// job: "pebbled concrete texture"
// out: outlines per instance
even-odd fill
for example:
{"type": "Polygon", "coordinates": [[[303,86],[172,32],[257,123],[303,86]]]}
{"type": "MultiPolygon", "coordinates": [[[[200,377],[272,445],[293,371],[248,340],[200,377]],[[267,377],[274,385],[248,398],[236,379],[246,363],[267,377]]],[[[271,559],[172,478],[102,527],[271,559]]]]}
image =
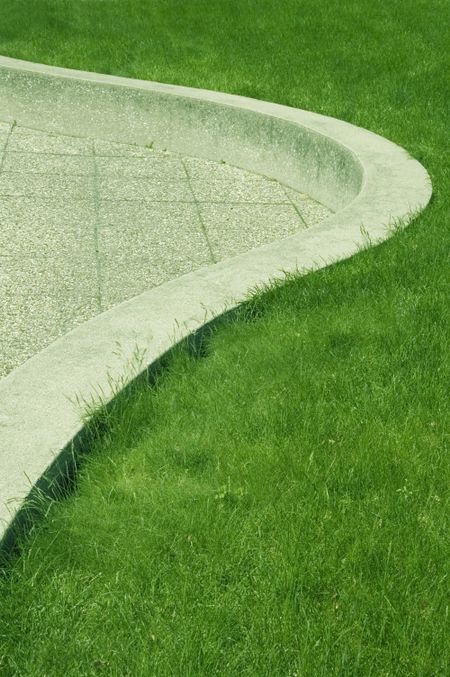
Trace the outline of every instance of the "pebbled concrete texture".
{"type": "MultiPolygon", "coordinates": [[[[431,182],[423,167],[398,146],[374,134],[344,122],[305,111],[231,95],[49,67],[0,57],[0,117],[11,124],[0,125],[0,152],[51,155],[48,144],[72,158],[62,170],[59,160],[37,159],[21,163],[20,175],[29,166],[25,181],[17,181],[13,166],[1,175],[2,199],[17,199],[4,207],[8,214],[23,214],[23,233],[30,251],[40,246],[56,261],[55,247],[64,252],[76,246],[66,273],[52,272],[72,308],[74,296],[84,308],[84,296],[77,292],[80,276],[93,278],[93,271],[82,271],[80,261],[88,262],[92,238],[79,230],[93,218],[95,265],[102,264],[97,294],[103,293],[106,311],[79,310],[95,314],[0,379],[0,538],[3,544],[12,542],[13,527],[25,513],[20,509],[33,486],[45,487],[71,470],[74,453],[83,446],[82,410],[77,402],[99,398],[110,402],[117,390],[149,367],[178,341],[238,304],[255,288],[293,271],[307,272],[355,254],[360,248],[386,239],[400,218],[406,224],[415,212],[425,207],[431,196],[431,182]],[[158,232],[148,228],[156,202],[165,206],[160,215],[163,232],[174,222],[180,230],[179,243],[172,251],[179,276],[164,282],[158,276],[167,264],[161,252],[158,267],[149,265],[148,251],[163,252],[158,232]],[[54,240],[44,240],[38,205],[62,199],[75,217],[63,227],[67,237],[60,237],[56,215],[47,220],[54,240]],[[25,222],[29,210],[36,214],[36,232],[25,222]],[[116,305],[122,292],[114,283],[120,276],[127,300],[116,305]],[[156,179],[156,164],[167,173],[164,181],[156,179]],[[186,179],[174,168],[178,161],[185,167],[186,179]],[[34,139],[32,129],[39,129],[47,138],[34,139]],[[4,149],[14,135],[17,150],[4,149]],[[82,203],[83,217],[76,217],[75,204],[82,203]],[[117,156],[123,160],[123,175],[118,174],[117,156]],[[84,144],[94,138],[92,156],[84,144]],[[157,153],[149,161],[147,145],[157,153]],[[182,268],[195,258],[195,269],[182,268]],[[245,235],[235,225],[246,222],[245,235]],[[234,182],[239,169],[247,172],[234,182]],[[147,290],[136,296],[142,283],[147,290]],[[164,200],[170,185],[171,200],[164,200]],[[165,149],[178,157],[164,156],[165,149]],[[129,158],[144,160],[132,165],[129,158]],[[141,271],[137,280],[132,269],[141,271]],[[262,189],[260,201],[254,196],[262,189]]],[[[39,257],[35,252],[30,280],[50,274],[37,265],[39,257]]],[[[18,260],[9,274],[25,277],[18,260]]],[[[9,238],[17,237],[12,226],[9,238]]]]}
{"type": "Polygon", "coordinates": [[[277,239],[286,237],[329,216],[333,212],[306,195],[286,188],[277,182],[229,165],[123,144],[42,132],[4,123],[0,129],[4,137],[0,171],[0,378],[74,327],[121,302],[175,277],[277,239]]]}

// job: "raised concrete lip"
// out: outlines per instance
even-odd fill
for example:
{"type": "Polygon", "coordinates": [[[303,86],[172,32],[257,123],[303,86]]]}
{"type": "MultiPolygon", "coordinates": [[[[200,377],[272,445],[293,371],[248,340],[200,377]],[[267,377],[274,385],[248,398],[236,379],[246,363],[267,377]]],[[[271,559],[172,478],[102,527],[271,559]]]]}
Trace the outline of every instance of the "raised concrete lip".
{"type": "Polygon", "coordinates": [[[321,224],[287,238],[193,272],[152,289],[88,321],[48,346],[0,381],[0,544],[8,542],[12,526],[29,491],[45,476],[51,480],[67,466],[72,444],[83,430],[81,411],[74,400],[90,401],[100,394],[105,402],[113,399],[118,381],[123,387],[167,352],[175,343],[242,301],[250,290],[289,272],[317,269],[356,253],[362,247],[387,239],[394,223],[408,221],[428,204],[433,189],[427,171],[402,148],[375,134],[342,121],[306,111],[234,95],[47,66],[0,56],[0,119],[16,119],[21,124],[47,131],[56,131],[144,145],[149,140],[169,149],[193,150],[201,138],[201,157],[219,159],[274,177],[294,189],[300,187],[323,201],[337,212],[321,224]],[[139,362],[132,361],[137,352],[144,356],[139,362]]]}

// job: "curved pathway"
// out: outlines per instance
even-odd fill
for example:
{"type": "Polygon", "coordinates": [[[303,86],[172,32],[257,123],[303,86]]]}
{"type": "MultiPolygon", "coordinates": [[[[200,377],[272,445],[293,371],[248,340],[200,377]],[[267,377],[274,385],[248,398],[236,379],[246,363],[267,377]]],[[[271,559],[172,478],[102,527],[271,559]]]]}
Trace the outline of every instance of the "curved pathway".
{"type": "Polygon", "coordinates": [[[284,238],[321,221],[333,212],[309,197],[262,176],[225,164],[120,143],[48,133],[0,122],[0,378],[77,325],[125,300],[179,276],[266,243],[284,238]]]}
{"type": "Polygon", "coordinates": [[[432,190],[427,171],[402,148],[368,131],[323,115],[233,95],[33,64],[0,56],[0,268],[2,351],[6,356],[0,381],[0,547],[8,547],[26,515],[27,498],[51,494],[59,480],[75,469],[76,453],[87,450],[82,403],[108,402],[137,375],[152,368],[173,345],[243,301],[250,291],[286,274],[315,270],[388,238],[397,223],[405,224],[430,201],[432,190]],[[305,196],[307,192],[328,210],[305,196]]]}

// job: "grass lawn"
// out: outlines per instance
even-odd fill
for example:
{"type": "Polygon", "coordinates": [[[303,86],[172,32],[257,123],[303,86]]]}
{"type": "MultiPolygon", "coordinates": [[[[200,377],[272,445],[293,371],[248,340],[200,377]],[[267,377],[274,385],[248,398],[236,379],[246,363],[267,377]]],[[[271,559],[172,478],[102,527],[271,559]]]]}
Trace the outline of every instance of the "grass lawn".
{"type": "Polygon", "coordinates": [[[108,428],[81,471],[76,492],[55,505],[0,576],[0,676],[156,675],[355,676],[443,677],[449,674],[449,398],[449,195],[448,140],[449,62],[445,31],[450,21],[448,0],[188,0],[78,0],[2,0],[0,26],[0,53],[35,61],[239,93],[336,116],[378,132],[407,148],[431,173],[435,196],[422,216],[383,245],[327,269],[256,293],[239,315],[209,338],[200,357],[179,349],[155,387],[136,386],[133,397],[119,401],[108,418],[108,428]]]}

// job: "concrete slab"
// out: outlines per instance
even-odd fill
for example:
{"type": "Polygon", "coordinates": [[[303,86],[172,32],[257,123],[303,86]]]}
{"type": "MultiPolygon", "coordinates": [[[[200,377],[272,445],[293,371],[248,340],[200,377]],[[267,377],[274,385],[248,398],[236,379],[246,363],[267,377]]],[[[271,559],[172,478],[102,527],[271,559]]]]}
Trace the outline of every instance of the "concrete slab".
{"type": "Polygon", "coordinates": [[[289,236],[306,227],[293,206],[285,204],[202,204],[199,207],[204,227],[216,259],[219,260],[242,253],[254,248],[289,236]]]}
{"type": "Polygon", "coordinates": [[[263,179],[267,180],[267,177],[262,177],[254,173],[242,170],[241,168],[222,162],[211,161],[190,157],[183,157],[183,163],[189,176],[192,181],[208,184],[212,181],[227,181],[227,180],[240,182],[246,179],[253,180],[263,179]]]}
{"type": "MultiPolygon", "coordinates": [[[[174,269],[164,270],[155,256],[136,254],[131,256],[117,252],[113,254],[103,254],[100,258],[101,292],[101,303],[103,312],[115,306],[140,294],[149,289],[160,286],[174,277],[174,269]]],[[[185,261],[184,266],[179,261],[175,274],[182,274],[192,271],[192,266],[189,261],[185,261]]]]}
{"type": "Polygon", "coordinates": [[[145,157],[119,157],[96,157],[96,166],[97,172],[100,177],[114,176],[115,177],[138,177],[156,181],[159,183],[186,181],[186,174],[180,159],[173,157],[164,157],[160,156],[154,157],[149,156],[145,157]]]}
{"type": "Polygon", "coordinates": [[[8,143],[8,150],[12,152],[53,154],[64,155],[82,155],[93,156],[93,140],[75,137],[51,134],[16,126],[13,130],[8,143]]]}
{"type": "Polygon", "coordinates": [[[33,196],[0,196],[0,251],[2,256],[49,256],[60,257],[64,255],[79,256],[92,252],[95,242],[96,210],[93,202],[85,200],[56,199],[33,196]]]}
{"type": "Polygon", "coordinates": [[[163,151],[158,151],[154,149],[136,145],[113,142],[95,138],[93,139],[94,147],[94,155],[101,157],[164,157],[168,154],[163,151]]]}
{"type": "Polygon", "coordinates": [[[217,178],[211,175],[210,180],[206,182],[202,179],[191,178],[191,183],[193,194],[198,202],[229,203],[258,203],[263,204],[280,203],[284,203],[288,202],[284,189],[278,182],[270,181],[261,177],[245,173],[242,177],[233,179],[227,179],[217,178]]]}
{"type": "Polygon", "coordinates": [[[164,236],[164,231],[168,229],[168,236],[172,237],[176,227],[182,227],[185,221],[199,223],[197,208],[192,198],[190,202],[185,203],[171,202],[166,203],[124,200],[100,200],[98,206],[98,227],[112,226],[118,228],[128,225],[140,227],[144,230],[153,230],[161,233],[161,240],[165,241],[169,238],[164,236]]]}
{"type": "Polygon", "coordinates": [[[192,202],[193,198],[188,181],[185,179],[170,183],[165,181],[160,182],[155,180],[151,181],[145,178],[114,176],[103,176],[98,176],[98,191],[99,199],[104,200],[112,199],[151,202],[192,202]]]}
{"type": "Polygon", "coordinates": [[[27,174],[33,173],[51,175],[55,174],[59,176],[64,175],[71,175],[80,176],[93,175],[95,170],[93,158],[69,155],[43,154],[10,151],[9,146],[6,151],[3,166],[5,172],[12,171],[27,174]]]}
{"type": "Polygon", "coordinates": [[[23,173],[14,171],[16,172],[0,172],[0,196],[30,196],[34,195],[40,197],[44,196],[62,199],[93,199],[95,194],[95,187],[90,177],[84,176],[47,175],[37,174],[27,174],[25,181],[23,175],[23,173]]]}
{"type": "Polygon", "coordinates": [[[53,341],[83,322],[91,318],[99,312],[97,285],[97,270],[95,256],[91,253],[84,252],[83,256],[63,255],[56,257],[12,257],[0,256],[0,378],[47,346],[53,341]]]}
{"type": "MultiPolygon", "coordinates": [[[[134,262],[144,256],[158,268],[171,273],[172,278],[189,271],[213,263],[207,240],[204,236],[194,205],[184,205],[187,209],[185,215],[180,211],[168,210],[161,215],[154,208],[154,216],[146,214],[146,219],[133,221],[127,220],[116,226],[100,227],[98,231],[98,249],[100,256],[113,261],[115,256],[128,259],[130,272],[135,268],[134,262]]],[[[140,276],[139,270],[135,270],[136,276],[140,276]]],[[[120,279],[115,285],[120,288],[120,279]]],[[[162,205],[169,208],[174,205],[162,205]]]]}

